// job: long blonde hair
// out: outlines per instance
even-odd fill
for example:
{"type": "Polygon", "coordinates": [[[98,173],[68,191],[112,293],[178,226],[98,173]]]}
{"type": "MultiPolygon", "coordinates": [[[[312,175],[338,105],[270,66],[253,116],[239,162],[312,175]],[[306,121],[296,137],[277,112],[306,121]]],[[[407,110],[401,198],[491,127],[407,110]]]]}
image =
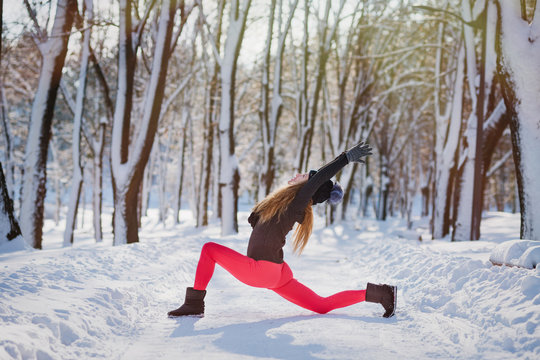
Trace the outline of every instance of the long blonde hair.
{"type": "MultiPolygon", "coordinates": [[[[259,217],[259,221],[265,223],[276,216],[280,217],[288,207],[300,189],[306,182],[296,184],[288,185],[277,190],[270,194],[253,208],[252,212],[256,213],[259,217]]],[[[313,224],[313,218],[312,201],[310,201],[304,211],[304,218],[302,222],[297,225],[293,237],[293,249],[296,254],[301,254],[307,243],[312,232],[313,224]]]]}

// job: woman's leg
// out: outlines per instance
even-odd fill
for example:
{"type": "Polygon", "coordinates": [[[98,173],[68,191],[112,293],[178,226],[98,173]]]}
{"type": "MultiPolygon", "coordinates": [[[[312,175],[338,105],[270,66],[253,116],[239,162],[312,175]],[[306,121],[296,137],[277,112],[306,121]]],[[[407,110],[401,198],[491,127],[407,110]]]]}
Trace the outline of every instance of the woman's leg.
{"type": "MultiPolygon", "coordinates": [[[[279,281],[281,286],[271,289],[282,297],[295,304],[312,311],[323,314],[335,309],[352,305],[364,301],[365,301],[366,290],[353,290],[345,291],[326,297],[322,297],[318,295],[310,289],[293,278],[290,269],[288,272],[284,269],[283,273],[291,276],[290,280],[283,284],[283,281],[279,281]]],[[[285,262],[283,266],[288,266],[285,262]]]]}
{"type": "Polygon", "coordinates": [[[281,270],[283,264],[279,264],[266,261],[257,261],[226,247],[210,241],[203,246],[197,268],[195,278],[194,289],[199,290],[205,290],[214,272],[216,262],[217,263],[239,280],[248,285],[256,287],[268,288],[276,285],[281,277],[281,270]]]}

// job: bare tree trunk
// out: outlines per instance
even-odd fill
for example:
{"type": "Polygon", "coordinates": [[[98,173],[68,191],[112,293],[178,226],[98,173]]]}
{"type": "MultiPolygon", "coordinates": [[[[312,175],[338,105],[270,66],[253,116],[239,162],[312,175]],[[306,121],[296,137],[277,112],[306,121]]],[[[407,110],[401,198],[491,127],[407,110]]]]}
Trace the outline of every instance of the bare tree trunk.
{"type": "Polygon", "coordinates": [[[423,170],[421,173],[420,188],[422,199],[422,204],[421,217],[425,217],[429,216],[430,203],[431,185],[432,184],[431,179],[433,169],[430,165],[427,171],[427,176],[423,170]]]}
{"type": "Polygon", "coordinates": [[[240,177],[235,151],[234,131],[235,107],[234,103],[237,62],[244,34],[248,11],[252,0],[244,0],[244,5],[240,9],[240,0],[232,0],[231,5],[228,32],[221,67],[221,111],[219,125],[220,157],[220,193],[222,197],[221,226],[222,235],[229,235],[238,232],[237,212],[238,208],[238,192],[240,177]]]}
{"type": "Polygon", "coordinates": [[[193,209],[193,218],[196,220],[198,217],[197,210],[198,212],[197,204],[198,204],[197,200],[200,194],[198,193],[199,189],[197,185],[196,176],[196,172],[195,170],[197,167],[195,162],[194,151],[193,120],[190,111],[189,100],[185,108],[186,126],[186,137],[189,141],[185,143],[187,159],[187,163],[190,165],[185,169],[187,170],[185,175],[189,178],[188,184],[190,185],[190,190],[188,198],[188,201],[190,209],[193,209]]]}
{"type": "Polygon", "coordinates": [[[159,186],[159,199],[160,207],[159,216],[160,220],[165,224],[167,217],[167,211],[169,207],[166,194],[167,190],[168,167],[170,150],[172,143],[172,121],[167,132],[167,140],[164,146],[164,150],[160,151],[159,158],[159,173],[160,175],[158,180],[159,186]]]}
{"type": "Polygon", "coordinates": [[[54,137],[52,137],[50,143],[50,148],[52,156],[52,163],[53,175],[54,179],[53,180],[55,196],[55,203],[54,220],[56,225],[58,226],[60,222],[61,216],[61,208],[62,204],[61,200],[62,194],[62,183],[61,178],[62,178],[60,162],[58,155],[59,151],[54,137]]]}
{"type": "Polygon", "coordinates": [[[93,219],[94,235],[96,242],[102,242],[103,238],[101,217],[102,211],[102,183],[103,161],[103,153],[105,145],[105,132],[107,121],[107,119],[103,117],[99,124],[97,139],[94,143],[93,148],[94,148],[93,165],[93,190],[92,195],[93,219]]]}
{"type": "MultiPolygon", "coordinates": [[[[268,26],[264,53],[263,58],[261,81],[261,98],[258,111],[259,112],[260,126],[262,135],[263,153],[263,166],[259,173],[259,179],[257,200],[260,201],[267,195],[269,190],[266,189],[266,184],[273,181],[273,146],[270,142],[269,105],[268,106],[270,88],[269,84],[270,80],[270,58],[276,7],[276,0],[271,0],[268,19],[268,26]],[[271,176],[272,180],[267,179],[271,176]]],[[[281,14],[279,16],[281,20],[281,14]]]]}
{"type": "Polygon", "coordinates": [[[86,92],[86,83],[90,53],[91,24],[93,20],[93,4],[92,0],[84,0],[83,13],[86,12],[87,23],[82,38],[82,44],[81,65],[79,75],[74,119],[73,124],[72,152],[73,160],[73,168],[71,189],[66,220],[66,225],[63,245],[66,246],[73,244],[73,236],[81,191],[83,181],[81,159],[81,129],[82,125],[86,92]]]}
{"type": "MultiPolygon", "coordinates": [[[[482,180],[483,182],[482,189],[483,189],[481,202],[484,204],[485,194],[487,188],[489,176],[492,171],[491,166],[492,157],[499,142],[504,132],[508,127],[510,119],[503,100],[501,100],[494,109],[489,117],[484,124],[483,141],[484,148],[483,153],[483,176],[482,180]]],[[[499,187],[499,191],[495,191],[497,198],[504,196],[504,187],[499,187]]],[[[501,172],[501,176],[505,176],[506,172],[501,172]]],[[[500,202],[497,206],[500,208],[500,202]]]]}
{"type": "Polygon", "coordinates": [[[75,13],[77,9],[77,2],[73,0],[58,0],[55,18],[50,37],[38,45],[42,55],[42,63],[38,87],[33,103],[26,149],[23,184],[23,197],[20,214],[20,224],[25,240],[35,248],[42,249],[42,235],[44,203],[46,192],[46,166],[53,114],[59,85],[67,51],[67,45],[75,13]]]}
{"type": "Polygon", "coordinates": [[[387,209],[388,197],[390,189],[390,185],[389,164],[388,158],[383,154],[380,158],[379,164],[380,168],[379,185],[379,192],[377,210],[377,214],[376,216],[378,220],[386,220],[387,214],[387,209]]]}
{"type": "Polygon", "coordinates": [[[208,209],[209,197],[211,186],[211,180],[213,160],[214,144],[214,128],[216,121],[215,117],[217,116],[216,101],[218,91],[217,86],[218,81],[217,76],[219,69],[217,63],[214,68],[214,72],[210,82],[209,90],[206,95],[207,96],[206,105],[206,113],[204,117],[204,134],[203,157],[201,164],[200,184],[199,191],[200,196],[198,204],[197,219],[196,223],[197,227],[208,225],[208,209]]]}
{"type": "Polygon", "coordinates": [[[186,146],[188,135],[188,128],[187,130],[188,122],[188,109],[184,106],[181,117],[181,132],[180,139],[178,161],[177,176],[177,182],[175,186],[176,191],[173,211],[174,213],[175,223],[179,223],[180,219],[180,213],[182,197],[183,190],[184,176],[186,166],[185,165],[185,158],[186,146]]]}
{"type": "Polygon", "coordinates": [[[309,5],[308,0],[304,4],[305,8],[304,21],[304,37],[302,47],[303,50],[301,76],[301,82],[297,102],[297,135],[299,137],[295,167],[298,173],[307,170],[310,154],[315,122],[319,111],[319,101],[324,79],[326,75],[326,67],[332,46],[345,2],[344,0],[339,1],[339,8],[334,15],[335,19],[334,24],[330,25],[329,20],[330,11],[332,2],[327,1],[323,19],[318,19],[322,24],[319,35],[319,46],[316,54],[317,58],[316,68],[314,72],[313,87],[308,95],[307,64],[309,55],[308,44],[308,27],[309,5]]]}
{"type": "MultiPolygon", "coordinates": [[[[205,106],[203,141],[203,157],[201,164],[199,191],[199,195],[196,226],[208,226],[208,216],[209,194],[213,193],[215,197],[213,204],[214,208],[214,217],[218,217],[216,209],[221,207],[217,200],[217,195],[216,188],[212,189],[212,169],[216,174],[218,171],[218,166],[214,167],[214,163],[217,159],[214,155],[216,134],[215,127],[219,120],[219,102],[217,101],[220,88],[219,76],[220,72],[220,59],[210,60],[204,48],[202,53],[204,64],[208,64],[209,70],[207,70],[209,82],[207,86],[205,106]]],[[[213,43],[215,47],[215,54],[219,50],[221,42],[223,16],[225,0],[220,0],[218,6],[217,24],[215,25],[214,35],[210,34],[208,36],[213,38],[213,43]]],[[[207,42],[202,32],[203,41],[207,42]]],[[[218,176],[213,176],[216,180],[218,176]]]]}
{"type": "Polygon", "coordinates": [[[17,236],[21,235],[21,231],[17,222],[14,215],[13,205],[13,201],[9,196],[3,171],[2,163],[0,161],[0,222],[3,226],[0,227],[0,245],[7,241],[14,240],[17,236]]]}
{"type": "Polygon", "coordinates": [[[481,16],[486,18],[486,25],[480,30],[481,34],[485,33],[491,35],[481,41],[487,44],[481,44],[487,55],[481,56],[477,62],[473,30],[470,26],[464,26],[464,36],[467,53],[466,58],[470,97],[472,101],[472,110],[469,116],[463,138],[461,156],[459,160],[458,177],[456,184],[456,199],[454,203],[454,231],[452,235],[452,240],[478,240],[480,236],[480,225],[483,207],[482,201],[483,179],[486,170],[482,167],[484,160],[483,154],[484,150],[483,142],[485,138],[483,134],[484,128],[484,118],[489,109],[487,109],[489,96],[483,96],[484,92],[488,94],[495,74],[494,61],[488,61],[495,58],[494,38],[496,18],[495,7],[486,2],[487,15],[471,14],[470,3],[465,1],[462,5],[462,12],[466,20],[481,16]],[[483,84],[475,84],[476,77],[485,78],[483,84]],[[479,67],[480,73],[475,69],[479,67]]]}
{"type": "MultiPolygon", "coordinates": [[[[212,209],[213,213],[212,215],[212,219],[221,219],[221,208],[222,210],[221,201],[221,195],[219,181],[219,172],[213,176],[212,191],[213,196],[212,203],[212,209]]],[[[213,163],[213,167],[219,171],[220,167],[220,163],[219,148],[214,146],[213,163]]],[[[217,130],[214,134],[214,143],[219,143],[219,136],[217,130]]]]}
{"type": "Polygon", "coordinates": [[[135,59],[135,50],[132,45],[137,43],[132,39],[133,31],[131,24],[131,6],[129,0],[121,0],[120,5],[120,38],[118,91],[112,133],[111,159],[114,187],[114,245],[138,242],[137,205],[140,186],[145,168],[155,137],[163,98],[171,46],[172,32],[174,24],[174,16],[177,10],[176,0],[164,0],[161,8],[152,65],[151,74],[138,136],[133,142],[130,149],[130,129],[135,59]]]}
{"type": "Polygon", "coordinates": [[[4,91],[2,79],[0,79],[0,102],[1,111],[0,115],[1,119],[5,142],[6,143],[5,152],[6,157],[5,162],[6,174],[5,172],[6,185],[9,196],[13,199],[14,198],[15,190],[14,178],[15,166],[13,159],[13,145],[11,128],[9,119],[7,117],[7,110],[8,106],[4,91]]]}
{"type": "MultiPolygon", "coordinates": [[[[456,64],[457,69],[453,83],[453,94],[450,102],[445,110],[445,114],[441,114],[439,107],[440,97],[440,87],[437,86],[435,98],[436,106],[435,157],[435,181],[433,199],[432,226],[432,235],[434,239],[438,239],[442,238],[448,234],[450,229],[450,223],[451,185],[456,174],[455,165],[455,158],[459,143],[459,139],[463,104],[463,94],[465,59],[465,50],[463,44],[459,48],[456,64]]],[[[437,73],[441,69],[437,67],[437,73]]]]}
{"type": "Polygon", "coordinates": [[[139,196],[138,213],[138,222],[140,225],[140,218],[148,215],[148,209],[150,205],[150,196],[153,184],[154,172],[155,165],[159,156],[158,151],[158,145],[156,144],[152,148],[149,158],[148,162],[145,168],[141,186],[141,191],[139,196]]]}
{"type": "Polygon", "coordinates": [[[265,196],[269,194],[272,188],[275,175],[275,143],[278,126],[283,104],[281,91],[282,89],[283,56],[285,45],[285,40],[290,28],[292,19],[298,3],[298,0],[291,4],[288,16],[283,27],[283,1],[279,0],[278,17],[278,36],[273,76],[272,97],[271,103],[269,103],[270,87],[270,60],[274,20],[274,15],[276,7],[276,0],[273,0],[270,7],[270,14],[264,59],[261,92],[261,102],[259,110],[259,114],[262,134],[263,154],[263,166],[259,173],[258,200],[262,200],[265,196]]]}
{"type": "Polygon", "coordinates": [[[518,4],[506,1],[495,1],[498,9],[496,49],[498,58],[498,66],[497,70],[501,81],[503,96],[510,120],[513,156],[515,166],[521,216],[520,237],[523,239],[540,240],[540,179],[540,163],[537,158],[540,151],[540,107],[536,95],[540,90],[540,83],[537,64],[539,45],[537,40],[540,33],[540,6],[535,3],[534,16],[530,23],[521,12],[518,4]]]}

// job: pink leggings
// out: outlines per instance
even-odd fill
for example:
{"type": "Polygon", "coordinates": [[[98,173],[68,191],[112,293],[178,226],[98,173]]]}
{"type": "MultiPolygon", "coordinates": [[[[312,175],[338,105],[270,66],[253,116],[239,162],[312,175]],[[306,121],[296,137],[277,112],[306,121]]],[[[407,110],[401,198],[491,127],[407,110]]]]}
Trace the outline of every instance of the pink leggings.
{"type": "Polygon", "coordinates": [[[195,278],[194,289],[205,290],[213,274],[216,262],[243,283],[255,287],[268,288],[293,303],[312,311],[323,314],[335,309],[355,304],[365,300],[365,290],[353,290],[340,292],[328,297],[322,297],[293,278],[293,274],[290,268],[285,262],[280,264],[262,260],[255,260],[217,243],[209,242],[203,246],[197,268],[195,278]]]}

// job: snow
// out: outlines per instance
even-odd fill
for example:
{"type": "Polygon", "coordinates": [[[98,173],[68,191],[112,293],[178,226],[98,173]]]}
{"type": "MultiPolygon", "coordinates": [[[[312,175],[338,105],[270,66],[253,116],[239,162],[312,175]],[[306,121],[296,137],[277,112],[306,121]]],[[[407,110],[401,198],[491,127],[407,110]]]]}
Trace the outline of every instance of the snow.
{"type": "Polygon", "coordinates": [[[384,320],[379,304],[363,303],[319,315],[295,306],[270,291],[243,285],[218,266],[208,289],[205,318],[168,319],[165,314],[182,302],[187,285],[191,287],[200,249],[205,242],[214,241],[244,253],[250,232],[247,205],[239,215],[239,234],[221,237],[219,222],[197,230],[188,210],[181,211],[182,224],[174,225],[171,217],[165,226],[158,222],[158,209],[149,209],[149,216],[144,218],[139,243],[112,247],[110,209],[104,212],[104,241],[96,245],[92,239],[92,221],[76,230],[74,247],[62,248],[63,223],[45,222],[43,251],[29,249],[7,252],[0,246],[0,359],[33,359],[103,358],[112,359],[195,359],[242,359],[265,358],[304,359],[356,359],[360,353],[364,359],[387,359],[402,355],[415,359],[452,358],[497,359],[514,358],[531,359],[540,357],[540,268],[534,270],[492,265],[488,258],[498,244],[516,238],[519,232],[519,214],[491,213],[482,222],[482,241],[452,243],[446,240],[418,241],[428,230],[427,219],[416,219],[414,230],[406,230],[406,221],[393,219],[383,222],[368,219],[322,228],[323,219],[318,219],[311,241],[301,257],[294,256],[287,245],[285,257],[298,279],[323,296],[344,289],[364,288],[368,281],[398,285],[398,309],[395,317],[384,320]]]}
{"type": "Polygon", "coordinates": [[[491,262],[497,265],[519,266],[525,268],[534,269],[540,262],[540,241],[528,240],[510,240],[512,241],[505,242],[497,246],[493,251],[490,257],[491,262]]]}

